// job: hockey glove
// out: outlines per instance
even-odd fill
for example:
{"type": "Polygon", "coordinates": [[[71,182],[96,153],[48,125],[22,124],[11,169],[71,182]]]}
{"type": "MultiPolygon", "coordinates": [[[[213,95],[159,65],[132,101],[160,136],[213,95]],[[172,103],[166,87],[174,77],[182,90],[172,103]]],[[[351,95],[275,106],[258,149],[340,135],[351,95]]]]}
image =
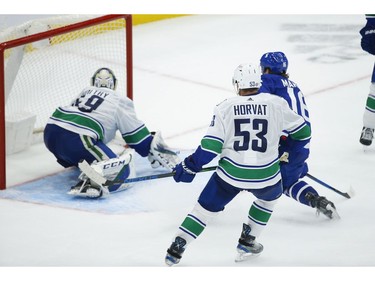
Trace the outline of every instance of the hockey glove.
{"type": "Polygon", "coordinates": [[[157,133],[151,133],[153,134],[153,138],[152,142],[150,146],[150,151],[148,156],[148,160],[150,161],[152,168],[157,168],[161,166],[162,166],[172,171],[173,169],[180,160],[176,152],[175,152],[170,148],[167,145],[163,139],[160,132],[155,132],[157,133]]]}
{"type": "Polygon", "coordinates": [[[362,35],[361,42],[361,46],[363,50],[373,55],[375,55],[375,26],[367,23],[365,27],[363,27],[360,31],[361,37],[362,35]]]}
{"type": "Polygon", "coordinates": [[[192,170],[192,166],[189,161],[188,162],[186,158],[185,160],[180,163],[181,164],[176,165],[175,170],[174,168],[175,173],[173,177],[176,182],[184,182],[188,183],[192,182],[195,177],[196,174],[197,173],[192,170]]]}

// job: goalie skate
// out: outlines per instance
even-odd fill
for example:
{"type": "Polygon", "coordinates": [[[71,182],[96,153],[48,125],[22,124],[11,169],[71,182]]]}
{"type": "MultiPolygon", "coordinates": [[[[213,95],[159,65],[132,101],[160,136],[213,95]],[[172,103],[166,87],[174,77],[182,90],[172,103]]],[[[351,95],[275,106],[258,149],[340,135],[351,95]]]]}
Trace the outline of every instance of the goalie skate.
{"type": "Polygon", "coordinates": [[[89,179],[87,179],[83,181],[79,181],[76,185],[72,187],[68,194],[74,196],[90,198],[99,198],[105,196],[109,194],[108,188],[103,186],[96,186],[91,184],[89,179]]]}

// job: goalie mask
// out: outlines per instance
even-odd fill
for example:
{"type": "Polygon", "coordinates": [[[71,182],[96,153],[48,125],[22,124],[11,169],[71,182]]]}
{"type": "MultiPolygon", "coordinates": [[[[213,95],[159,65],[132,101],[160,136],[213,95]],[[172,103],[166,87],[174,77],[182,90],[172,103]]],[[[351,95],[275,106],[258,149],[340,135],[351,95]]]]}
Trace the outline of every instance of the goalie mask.
{"type": "Polygon", "coordinates": [[[270,69],[271,73],[277,74],[281,74],[286,73],[288,66],[288,62],[287,58],[283,52],[268,52],[263,55],[260,60],[260,64],[262,69],[263,74],[266,68],[270,69]]]}
{"type": "Polygon", "coordinates": [[[117,85],[117,80],[113,72],[108,68],[99,68],[94,74],[91,79],[91,86],[108,88],[112,90],[115,90],[117,85]]]}
{"type": "Polygon", "coordinates": [[[239,90],[243,89],[260,88],[261,84],[261,77],[260,68],[258,65],[248,64],[241,64],[235,69],[234,74],[232,79],[232,83],[235,89],[236,94],[239,94],[239,90]]]}

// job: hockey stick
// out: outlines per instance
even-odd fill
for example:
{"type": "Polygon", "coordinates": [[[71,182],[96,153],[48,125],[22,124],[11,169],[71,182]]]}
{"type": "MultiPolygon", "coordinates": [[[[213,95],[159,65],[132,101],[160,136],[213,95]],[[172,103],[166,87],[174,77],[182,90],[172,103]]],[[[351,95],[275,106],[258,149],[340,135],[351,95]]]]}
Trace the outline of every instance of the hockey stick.
{"type": "MultiPolygon", "coordinates": [[[[162,178],[171,177],[175,175],[175,172],[171,172],[167,173],[154,175],[144,176],[134,178],[130,178],[123,181],[120,182],[122,183],[129,183],[143,181],[162,178]]],[[[216,166],[210,166],[212,167],[207,167],[202,169],[199,173],[204,172],[206,172],[214,170],[218,167],[216,166]]]]}
{"type": "MultiPolygon", "coordinates": [[[[175,172],[172,172],[161,174],[144,176],[122,180],[108,180],[98,173],[85,161],[78,163],[79,167],[84,174],[95,182],[102,185],[107,187],[112,186],[116,184],[120,184],[138,182],[143,181],[163,178],[170,177],[174,176],[175,172]]],[[[214,170],[218,167],[216,166],[210,166],[212,167],[207,167],[202,169],[200,172],[205,172],[214,170]]]]}
{"type": "Polygon", "coordinates": [[[351,198],[349,194],[338,190],[324,182],[315,177],[308,173],[307,172],[306,176],[311,179],[327,188],[332,190],[337,193],[349,199],[351,198]]]}

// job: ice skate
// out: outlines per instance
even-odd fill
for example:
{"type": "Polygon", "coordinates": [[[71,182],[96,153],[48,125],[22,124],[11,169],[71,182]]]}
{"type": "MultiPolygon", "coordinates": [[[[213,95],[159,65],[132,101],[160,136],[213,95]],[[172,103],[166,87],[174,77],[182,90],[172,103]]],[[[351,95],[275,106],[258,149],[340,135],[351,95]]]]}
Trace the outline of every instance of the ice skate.
{"type": "Polygon", "coordinates": [[[366,146],[370,146],[372,144],[372,140],[374,137],[374,129],[363,127],[360,139],[360,143],[366,146]]]}
{"type": "Polygon", "coordinates": [[[334,204],[330,201],[325,198],[326,197],[316,195],[310,192],[309,191],[306,195],[306,199],[310,202],[310,204],[312,207],[317,209],[317,214],[322,213],[330,219],[334,218],[339,219],[340,217],[337,212],[334,204]]]}
{"type": "Polygon", "coordinates": [[[179,263],[183,253],[185,251],[186,241],[186,240],[181,237],[177,236],[175,239],[175,240],[168,249],[167,252],[167,254],[165,258],[165,262],[168,266],[172,266],[177,264],[179,263]]]}
{"type": "Polygon", "coordinates": [[[237,246],[237,252],[238,252],[237,256],[235,260],[237,262],[239,262],[250,259],[250,258],[258,256],[263,250],[263,245],[255,241],[255,237],[251,235],[250,236],[251,229],[249,225],[245,224],[243,224],[243,228],[239,242],[237,246]]]}

